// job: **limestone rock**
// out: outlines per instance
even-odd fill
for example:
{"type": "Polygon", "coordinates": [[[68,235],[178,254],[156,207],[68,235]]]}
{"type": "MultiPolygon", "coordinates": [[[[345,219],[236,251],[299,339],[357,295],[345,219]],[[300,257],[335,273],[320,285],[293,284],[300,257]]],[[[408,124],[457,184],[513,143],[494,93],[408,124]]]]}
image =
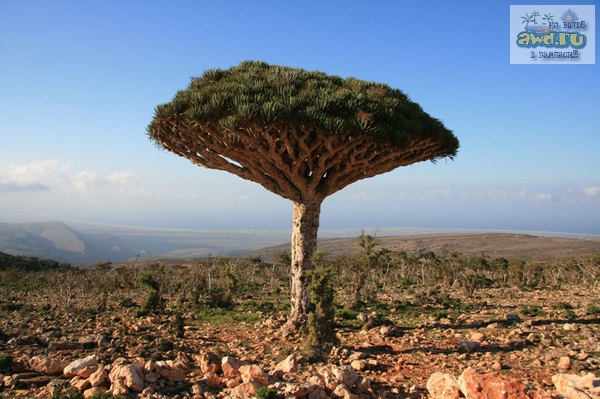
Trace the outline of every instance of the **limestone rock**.
{"type": "Polygon", "coordinates": [[[104,367],[100,366],[94,373],[90,375],[88,379],[92,387],[98,387],[102,386],[107,382],[108,376],[108,375],[104,367]]]}
{"type": "Polygon", "coordinates": [[[487,374],[479,374],[469,367],[461,375],[457,381],[460,390],[467,399],[502,399],[506,398],[517,399],[529,399],[530,397],[526,393],[526,387],[522,382],[497,375],[487,374]]]}
{"type": "Polygon", "coordinates": [[[78,376],[76,376],[71,379],[70,384],[71,386],[75,388],[79,391],[82,392],[92,387],[90,383],[89,380],[82,378],[78,376]]]}
{"type": "Polygon", "coordinates": [[[291,354],[285,359],[276,365],[275,368],[280,370],[284,372],[285,373],[297,373],[299,368],[297,358],[295,354],[291,354]]]}
{"type": "Polygon", "coordinates": [[[42,356],[35,356],[30,359],[28,363],[31,368],[39,373],[46,375],[60,375],[68,364],[68,362],[53,359],[48,357],[42,356]]]}
{"type": "Polygon", "coordinates": [[[76,360],[68,364],[63,370],[63,374],[67,377],[72,377],[76,376],[79,371],[85,368],[90,367],[98,367],[98,363],[95,353],[85,358],[76,360]]]}
{"type": "Polygon", "coordinates": [[[431,399],[456,399],[460,398],[460,390],[456,378],[452,375],[448,373],[434,372],[427,381],[426,387],[429,392],[431,399]]]}
{"type": "Polygon", "coordinates": [[[113,386],[124,387],[129,390],[136,392],[142,392],[145,386],[145,382],[142,376],[143,375],[142,370],[139,364],[135,363],[133,364],[115,365],[109,374],[109,378],[111,382],[111,389],[113,386]]]}
{"type": "Polygon", "coordinates": [[[348,365],[341,367],[336,367],[332,368],[333,375],[337,378],[339,382],[340,382],[350,389],[353,387],[355,383],[358,378],[358,374],[357,374],[355,369],[348,365]]]}
{"type": "Polygon", "coordinates": [[[571,366],[571,358],[567,356],[562,356],[564,357],[561,357],[557,365],[558,370],[563,372],[568,370],[571,366]]]}
{"type": "Polygon", "coordinates": [[[84,399],[88,399],[94,396],[95,395],[99,395],[106,391],[106,388],[98,386],[97,387],[93,387],[88,389],[83,392],[83,395],[84,399]]]}
{"type": "Polygon", "coordinates": [[[261,386],[269,386],[269,375],[262,370],[259,366],[255,365],[242,365],[239,369],[240,374],[243,382],[245,383],[252,382],[260,385],[261,386]]]}
{"type": "Polygon", "coordinates": [[[479,342],[481,343],[485,338],[484,334],[480,332],[473,332],[470,337],[471,341],[479,342]]]}
{"type": "Polygon", "coordinates": [[[345,399],[358,399],[358,395],[352,393],[348,387],[344,384],[340,384],[336,386],[336,388],[332,391],[333,396],[345,399]]]}
{"type": "Polygon", "coordinates": [[[240,373],[239,370],[243,363],[238,359],[230,356],[227,356],[221,359],[221,368],[226,379],[235,379],[240,377],[240,373]]]}
{"type": "Polygon", "coordinates": [[[566,399],[595,399],[600,398],[600,379],[596,378],[592,373],[582,376],[560,373],[562,374],[557,374],[552,377],[552,381],[559,395],[560,395],[566,399]]]}
{"type": "Polygon", "coordinates": [[[199,363],[200,368],[203,373],[209,373],[207,372],[218,373],[221,369],[221,359],[217,355],[212,352],[202,352],[199,357],[197,363],[199,363]]]}
{"type": "Polygon", "coordinates": [[[307,383],[302,383],[300,384],[287,384],[285,388],[285,392],[295,397],[304,397],[310,394],[315,388],[315,386],[311,384],[307,383]]]}
{"type": "Polygon", "coordinates": [[[230,394],[231,397],[241,399],[247,399],[254,398],[258,389],[262,387],[260,384],[253,382],[249,381],[241,384],[231,389],[230,394]]]}
{"type": "Polygon", "coordinates": [[[339,379],[335,376],[331,370],[327,368],[324,368],[321,373],[323,383],[325,387],[328,391],[334,391],[335,389],[340,383],[339,379]]]}
{"type": "Polygon", "coordinates": [[[221,384],[221,379],[216,373],[212,372],[209,372],[205,373],[206,382],[207,386],[211,389],[217,389],[221,384]]]}

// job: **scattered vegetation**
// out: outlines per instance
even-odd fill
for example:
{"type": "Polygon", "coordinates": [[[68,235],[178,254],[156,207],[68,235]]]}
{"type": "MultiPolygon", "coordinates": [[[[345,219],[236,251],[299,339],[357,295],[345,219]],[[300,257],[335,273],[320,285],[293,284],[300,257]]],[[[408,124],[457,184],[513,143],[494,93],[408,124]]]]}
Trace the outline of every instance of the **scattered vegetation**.
{"type": "MultiPolygon", "coordinates": [[[[308,357],[315,359],[322,357],[335,342],[337,329],[362,328],[366,325],[416,325],[426,321],[446,319],[457,320],[466,312],[485,308],[487,304],[483,289],[512,287],[530,291],[543,291],[571,284],[597,290],[597,278],[600,274],[600,256],[539,262],[530,262],[485,256],[469,257],[452,251],[409,253],[381,248],[378,239],[363,232],[359,238],[359,252],[332,257],[323,252],[316,252],[310,290],[314,308],[303,331],[303,344],[308,357]]],[[[99,263],[94,268],[82,269],[39,260],[0,254],[0,317],[10,319],[13,312],[43,311],[50,316],[57,312],[56,303],[44,298],[43,292],[51,292],[61,305],[82,320],[114,314],[113,323],[118,324],[122,314],[116,314],[117,310],[126,309],[131,316],[164,316],[169,322],[169,334],[180,338],[184,336],[186,324],[200,321],[217,324],[261,322],[268,318],[283,319],[289,314],[289,255],[281,252],[269,263],[257,258],[204,258],[185,265],[158,263],[134,266],[99,263]],[[40,300],[24,299],[33,295],[40,300]]],[[[544,307],[543,301],[523,306],[515,312],[530,317],[550,317],[570,320],[589,315],[600,315],[600,305],[592,303],[559,302],[552,307],[544,307]]],[[[0,370],[10,364],[10,356],[0,354],[0,370]]]]}

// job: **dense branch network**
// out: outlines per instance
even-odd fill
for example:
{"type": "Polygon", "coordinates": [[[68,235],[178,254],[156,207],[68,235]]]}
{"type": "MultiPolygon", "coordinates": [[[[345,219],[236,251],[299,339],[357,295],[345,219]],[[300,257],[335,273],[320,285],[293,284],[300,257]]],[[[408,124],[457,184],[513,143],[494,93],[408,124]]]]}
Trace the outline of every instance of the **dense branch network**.
{"type": "Polygon", "coordinates": [[[329,135],[322,139],[323,133],[301,127],[271,125],[262,127],[256,126],[247,128],[234,134],[206,130],[200,127],[175,128],[168,137],[162,140],[165,148],[190,160],[199,166],[226,171],[245,179],[259,183],[267,189],[285,198],[302,203],[309,197],[322,199],[357,181],[390,171],[398,167],[433,158],[440,152],[440,144],[427,138],[413,142],[401,151],[392,145],[379,142],[364,136],[329,135]]]}

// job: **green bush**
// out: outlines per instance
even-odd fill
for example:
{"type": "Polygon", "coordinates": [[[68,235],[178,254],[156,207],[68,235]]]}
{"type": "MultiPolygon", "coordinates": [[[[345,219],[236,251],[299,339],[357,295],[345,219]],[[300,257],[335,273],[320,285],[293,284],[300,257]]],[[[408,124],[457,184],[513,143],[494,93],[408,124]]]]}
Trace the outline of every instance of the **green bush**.
{"type": "Polygon", "coordinates": [[[436,320],[439,320],[443,318],[447,318],[448,316],[448,311],[444,309],[436,309],[432,311],[431,314],[436,320]]]}
{"type": "Polygon", "coordinates": [[[590,304],[587,308],[587,313],[590,315],[596,315],[600,314],[600,307],[596,306],[598,305],[590,304]]]}
{"type": "Polygon", "coordinates": [[[277,398],[277,396],[276,392],[271,390],[267,387],[264,386],[256,390],[256,398],[259,399],[273,399],[277,398]]]}
{"type": "Polygon", "coordinates": [[[572,310],[573,308],[574,307],[570,304],[566,302],[560,302],[552,306],[556,309],[561,310],[572,310]]]}
{"type": "Polygon", "coordinates": [[[8,368],[12,363],[12,356],[8,354],[0,354],[0,370],[2,370],[8,368]]]}
{"type": "Polygon", "coordinates": [[[533,305],[527,306],[527,305],[522,307],[521,312],[523,315],[536,316],[541,316],[545,315],[545,313],[541,307],[537,305],[533,305]]]}
{"type": "Polygon", "coordinates": [[[315,270],[312,271],[312,279],[309,288],[312,302],[314,306],[314,310],[309,312],[307,322],[302,328],[304,349],[307,356],[310,360],[318,361],[322,360],[336,342],[337,343],[333,321],[335,313],[334,300],[334,290],[332,284],[332,270],[322,266],[318,261],[315,270]]]}
{"type": "Polygon", "coordinates": [[[577,319],[578,317],[578,315],[571,309],[567,309],[564,313],[564,317],[568,319],[577,319]]]}

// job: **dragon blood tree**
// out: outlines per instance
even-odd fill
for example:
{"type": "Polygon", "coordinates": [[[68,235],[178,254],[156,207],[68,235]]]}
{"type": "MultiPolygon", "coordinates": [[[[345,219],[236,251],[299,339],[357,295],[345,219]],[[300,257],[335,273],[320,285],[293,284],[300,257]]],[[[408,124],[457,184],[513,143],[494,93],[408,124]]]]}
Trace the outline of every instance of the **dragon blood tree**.
{"type": "Polygon", "coordinates": [[[316,248],[321,205],[325,198],[359,180],[372,177],[417,162],[455,156],[460,142],[439,120],[432,118],[398,89],[392,89],[388,85],[329,75],[319,72],[272,65],[262,62],[245,61],[227,70],[218,69],[208,70],[200,77],[193,79],[187,89],[178,92],[171,102],[156,107],[154,118],[147,128],[149,136],[158,146],[181,156],[200,166],[226,171],[256,183],[293,203],[291,246],[291,311],[286,328],[292,331],[303,325],[312,306],[307,288],[310,282],[311,258],[316,248]]]}

